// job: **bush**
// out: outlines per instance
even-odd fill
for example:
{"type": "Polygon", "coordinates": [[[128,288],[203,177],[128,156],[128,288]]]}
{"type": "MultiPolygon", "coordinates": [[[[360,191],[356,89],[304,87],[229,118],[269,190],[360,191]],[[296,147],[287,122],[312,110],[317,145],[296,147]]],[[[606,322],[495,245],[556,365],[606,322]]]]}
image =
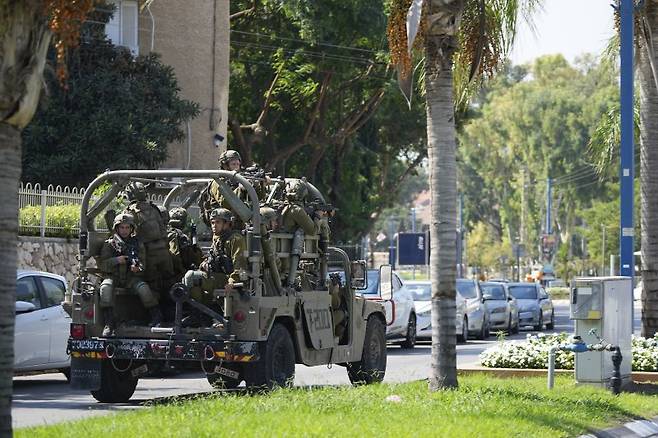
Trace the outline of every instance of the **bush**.
{"type": "Polygon", "coordinates": [[[549,294],[552,299],[569,299],[570,297],[570,289],[567,287],[551,287],[546,289],[547,293],[549,294]]]}
{"type": "MultiPolygon", "coordinates": [[[[79,229],[80,205],[57,205],[46,207],[46,226],[52,229],[46,229],[46,236],[51,237],[70,237],[77,236],[79,229]]],[[[41,213],[41,206],[27,206],[20,209],[19,214],[19,227],[21,235],[40,235],[41,213]]]]}
{"type": "MultiPolygon", "coordinates": [[[[501,368],[547,369],[548,353],[551,347],[567,343],[570,334],[564,333],[545,335],[541,333],[537,335],[527,334],[527,341],[501,341],[497,345],[486,350],[480,354],[481,364],[486,367],[501,368]]],[[[658,372],[658,334],[652,338],[647,338],[632,336],[632,371],[658,372]]],[[[570,370],[574,368],[574,352],[556,351],[556,368],[570,370]]]]}

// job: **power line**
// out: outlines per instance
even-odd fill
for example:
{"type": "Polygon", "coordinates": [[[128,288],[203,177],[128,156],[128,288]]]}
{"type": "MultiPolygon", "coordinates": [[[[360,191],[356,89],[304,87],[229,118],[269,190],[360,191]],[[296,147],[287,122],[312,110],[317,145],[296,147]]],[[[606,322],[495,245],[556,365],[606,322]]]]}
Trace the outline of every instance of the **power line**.
{"type": "Polygon", "coordinates": [[[293,42],[297,42],[312,46],[320,46],[336,48],[355,51],[363,52],[372,54],[376,53],[373,50],[341,45],[329,43],[319,42],[315,43],[299,39],[284,37],[277,37],[277,36],[245,31],[231,30],[230,33],[255,36],[260,37],[285,41],[293,42]]]}
{"type": "Polygon", "coordinates": [[[358,63],[366,65],[377,64],[385,64],[370,59],[331,54],[324,52],[313,52],[297,49],[288,49],[281,47],[248,42],[237,41],[233,41],[232,44],[241,47],[248,48],[261,49],[274,52],[279,51],[290,54],[298,54],[304,56],[321,59],[343,62],[347,62],[358,63]]]}

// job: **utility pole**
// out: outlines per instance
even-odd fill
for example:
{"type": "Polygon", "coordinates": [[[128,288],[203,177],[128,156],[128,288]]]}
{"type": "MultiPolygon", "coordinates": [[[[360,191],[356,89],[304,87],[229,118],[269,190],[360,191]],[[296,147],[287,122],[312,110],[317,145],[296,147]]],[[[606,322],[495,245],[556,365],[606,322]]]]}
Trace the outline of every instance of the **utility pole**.
{"type": "Polygon", "coordinates": [[[552,216],[551,218],[552,210],[552,182],[551,178],[547,178],[546,202],[546,221],[545,228],[547,236],[552,234],[552,216]]]}
{"type": "MultiPolygon", "coordinates": [[[[416,208],[412,207],[411,210],[411,229],[412,233],[416,233],[416,208]]],[[[415,265],[413,265],[412,268],[412,279],[415,280],[415,265]]]]}
{"type": "Polygon", "coordinates": [[[395,230],[394,225],[393,218],[389,216],[388,221],[389,243],[389,264],[395,269],[395,249],[394,234],[395,230]]]}
{"type": "Polygon", "coordinates": [[[620,85],[621,119],[620,129],[621,133],[620,162],[620,274],[623,276],[634,277],[634,220],[633,216],[634,206],[633,186],[634,178],[634,111],[633,104],[634,74],[633,70],[634,56],[634,16],[635,0],[620,0],[619,4],[620,22],[620,85]]]}
{"type": "Polygon", "coordinates": [[[525,225],[526,195],[526,174],[527,170],[524,166],[522,173],[522,187],[521,216],[520,239],[521,242],[525,242],[526,235],[525,232],[525,225]]]}

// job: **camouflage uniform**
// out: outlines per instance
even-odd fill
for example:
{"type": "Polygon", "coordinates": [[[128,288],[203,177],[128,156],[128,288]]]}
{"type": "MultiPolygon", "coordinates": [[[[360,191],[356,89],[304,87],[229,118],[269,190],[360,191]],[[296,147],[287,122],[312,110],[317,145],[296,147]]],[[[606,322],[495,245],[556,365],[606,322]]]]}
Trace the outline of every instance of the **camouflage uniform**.
{"type": "Polygon", "coordinates": [[[133,215],[135,219],[136,233],[140,240],[145,245],[146,251],[145,260],[146,270],[144,274],[144,279],[153,289],[162,291],[167,288],[174,275],[172,259],[168,249],[167,232],[163,216],[159,207],[147,200],[145,187],[141,182],[131,182],[126,191],[131,202],[124,212],[133,215]]]}
{"type": "MultiPolygon", "coordinates": [[[[207,293],[215,289],[224,288],[227,284],[241,283],[240,272],[248,269],[248,262],[244,254],[246,250],[246,243],[244,237],[236,230],[227,230],[213,236],[213,241],[210,249],[210,253],[201,264],[200,271],[189,271],[185,276],[183,283],[190,287],[190,294],[192,298],[202,302],[208,302],[207,293]]],[[[214,209],[210,216],[211,219],[219,218],[229,222],[232,216],[228,209],[214,209]]]]}
{"type": "Polygon", "coordinates": [[[116,233],[104,242],[98,260],[103,279],[100,286],[100,306],[102,310],[105,322],[105,327],[103,331],[103,336],[112,336],[114,329],[114,317],[113,310],[115,301],[114,296],[115,288],[125,288],[138,295],[144,307],[150,311],[153,325],[159,324],[161,317],[157,299],[146,282],[142,278],[142,272],[133,272],[130,268],[134,265],[143,264],[139,268],[143,269],[145,249],[144,245],[133,235],[122,240],[115,228],[120,224],[129,224],[134,232],[134,218],[127,214],[121,214],[115,217],[113,229],[116,233]],[[121,263],[121,256],[129,257],[125,263],[121,263]]]}
{"type": "Polygon", "coordinates": [[[198,267],[203,259],[203,255],[201,249],[195,244],[191,240],[183,231],[187,222],[187,213],[185,209],[181,208],[174,208],[171,212],[171,218],[168,225],[168,239],[169,251],[171,255],[174,273],[178,281],[193,265],[198,267]]]}

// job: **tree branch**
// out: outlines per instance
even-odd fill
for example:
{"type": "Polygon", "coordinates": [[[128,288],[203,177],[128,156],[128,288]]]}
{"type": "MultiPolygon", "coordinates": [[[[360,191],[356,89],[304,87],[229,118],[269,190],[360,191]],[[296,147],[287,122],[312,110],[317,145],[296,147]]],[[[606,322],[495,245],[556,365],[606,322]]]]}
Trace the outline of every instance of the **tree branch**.
{"type": "Polygon", "coordinates": [[[234,13],[229,16],[229,20],[233,20],[252,13],[256,11],[257,7],[257,0],[253,0],[252,5],[250,8],[234,13]]]}

